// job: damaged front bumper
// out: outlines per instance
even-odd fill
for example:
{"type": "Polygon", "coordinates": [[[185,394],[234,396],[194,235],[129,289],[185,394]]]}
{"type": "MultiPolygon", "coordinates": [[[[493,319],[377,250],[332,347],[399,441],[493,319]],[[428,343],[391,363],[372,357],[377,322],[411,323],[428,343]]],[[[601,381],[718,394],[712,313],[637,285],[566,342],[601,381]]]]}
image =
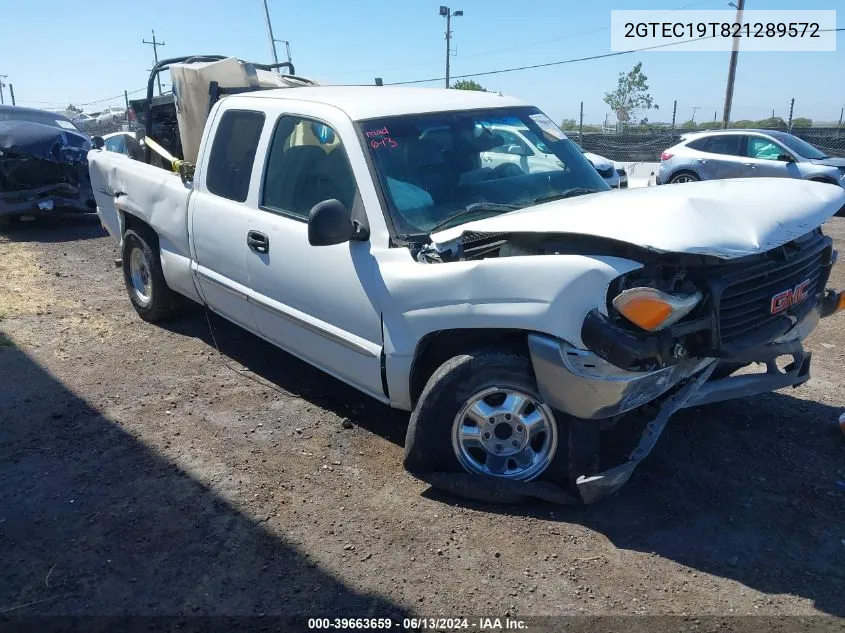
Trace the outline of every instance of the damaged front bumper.
{"type": "Polygon", "coordinates": [[[96,211],[96,205],[91,187],[77,187],[61,184],[57,185],[53,184],[47,186],[21,191],[0,192],[0,215],[20,215],[49,213],[55,211],[66,211],[84,213],[96,211]]]}
{"type": "MultiPolygon", "coordinates": [[[[811,353],[804,350],[802,341],[814,328],[820,318],[845,308],[845,294],[829,292],[823,301],[789,332],[769,343],[726,358],[685,359],[676,364],[653,371],[637,372],[622,370],[588,350],[580,349],[553,337],[537,334],[529,336],[529,348],[540,394],[550,406],[578,419],[581,426],[620,415],[647,403],[659,403],[658,413],[646,426],[639,443],[624,463],[598,474],[570,472],[583,502],[590,503],[617,490],[626,483],[639,463],[650,453],[671,416],[678,410],[802,385],[810,376],[811,353]],[[732,370],[755,363],[766,366],[763,372],[731,375],[732,370]],[[786,356],[791,360],[777,363],[786,356]]],[[[582,449],[570,445],[570,466],[590,461],[572,452],[582,449]]]]}

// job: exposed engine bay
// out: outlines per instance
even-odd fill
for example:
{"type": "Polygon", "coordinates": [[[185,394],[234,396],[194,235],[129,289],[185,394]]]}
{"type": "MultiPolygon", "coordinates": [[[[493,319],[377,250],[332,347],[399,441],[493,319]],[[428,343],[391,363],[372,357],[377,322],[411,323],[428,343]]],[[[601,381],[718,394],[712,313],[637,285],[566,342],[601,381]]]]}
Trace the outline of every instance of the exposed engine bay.
{"type": "Polygon", "coordinates": [[[35,122],[14,120],[0,122],[0,215],[17,215],[33,212],[52,211],[55,207],[81,211],[94,211],[95,207],[87,165],[87,154],[91,147],[91,141],[84,134],[35,122]]]}

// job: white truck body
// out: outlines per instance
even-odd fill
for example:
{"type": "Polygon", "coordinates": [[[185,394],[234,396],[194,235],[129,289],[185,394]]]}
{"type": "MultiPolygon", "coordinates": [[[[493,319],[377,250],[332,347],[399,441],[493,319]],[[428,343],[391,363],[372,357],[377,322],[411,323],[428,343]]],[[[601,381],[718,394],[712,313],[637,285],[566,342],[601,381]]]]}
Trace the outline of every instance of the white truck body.
{"type": "MultiPolygon", "coordinates": [[[[769,180],[720,181],[635,190],[608,191],[552,201],[434,231],[422,249],[404,245],[394,228],[367,144],[366,123],[383,117],[529,107],[516,99],[481,92],[394,88],[306,87],[244,94],[223,98],[210,112],[199,148],[193,182],[183,183],[179,176],[117,154],[93,150],[89,156],[91,179],[103,225],[123,245],[126,229],[143,225],[157,235],[160,264],[167,286],[380,401],[417,414],[421,394],[414,377],[424,341],[443,332],[524,332],[540,394],[555,410],[583,419],[609,418],[656,399],[706,369],[708,374],[719,364],[712,356],[689,357],[646,370],[615,366],[582,339],[588,313],[609,317],[608,293],[617,279],[644,268],[643,259],[625,252],[684,258],[703,256],[722,262],[761,255],[813,233],[845,203],[841,188],[803,181],[769,180]],[[368,226],[367,238],[323,246],[309,244],[309,219],[268,211],[262,202],[274,131],[280,118],[294,116],[330,127],[345,150],[357,190],[355,207],[368,226]],[[244,201],[231,200],[209,191],[209,157],[224,115],[231,111],[259,112],[263,120],[244,201]],[[531,237],[556,236],[581,245],[600,239],[606,248],[499,254],[491,257],[457,257],[460,241],[473,234],[531,237]],[[267,241],[267,253],[247,247],[254,234],[267,241]],[[564,383],[552,384],[565,371],[564,383]]],[[[813,296],[813,310],[769,344],[797,344],[838,296],[823,297],[824,287],[813,296]]],[[[634,467],[621,476],[579,478],[583,499],[588,501],[622,485],[634,467]]],[[[744,387],[744,394],[806,381],[797,369],[786,379],[771,376],[757,387],[744,387]]],[[[547,129],[551,121],[534,117],[554,138],[563,132],[547,129]]],[[[692,394],[666,413],[695,402],[692,394]]],[[[519,469],[510,461],[506,472],[519,469]]],[[[723,399],[710,394],[700,400],[723,399]]]]}

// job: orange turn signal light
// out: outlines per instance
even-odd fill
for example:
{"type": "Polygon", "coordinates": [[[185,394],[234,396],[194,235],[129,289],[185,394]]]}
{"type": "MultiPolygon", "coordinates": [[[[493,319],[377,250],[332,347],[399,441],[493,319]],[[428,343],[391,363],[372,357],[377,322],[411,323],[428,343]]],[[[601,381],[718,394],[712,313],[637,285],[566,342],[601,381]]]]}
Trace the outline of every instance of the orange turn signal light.
{"type": "Polygon", "coordinates": [[[836,307],[835,312],[837,312],[845,310],[845,290],[840,291],[838,302],[836,307]]]}
{"type": "Polygon", "coordinates": [[[657,331],[673,324],[688,314],[700,303],[702,296],[700,292],[684,295],[674,295],[649,287],[639,287],[623,291],[613,301],[614,307],[628,320],[642,329],[649,331],[657,331]]]}

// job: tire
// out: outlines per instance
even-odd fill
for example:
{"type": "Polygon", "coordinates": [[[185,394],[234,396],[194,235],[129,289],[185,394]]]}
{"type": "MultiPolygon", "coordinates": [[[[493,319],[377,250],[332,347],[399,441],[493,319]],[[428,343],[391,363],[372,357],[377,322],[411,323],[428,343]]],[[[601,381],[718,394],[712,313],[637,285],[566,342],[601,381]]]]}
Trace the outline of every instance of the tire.
{"type": "Polygon", "coordinates": [[[543,403],[538,393],[530,361],[525,355],[496,349],[486,349],[456,356],[442,364],[429,379],[412,414],[406,439],[404,466],[411,474],[419,475],[428,472],[468,473],[498,477],[515,481],[528,481],[539,479],[572,485],[568,478],[568,429],[566,423],[560,424],[552,409],[543,403]],[[490,417],[472,416],[467,408],[480,399],[494,414],[490,417]],[[508,409],[503,401],[506,394],[524,397],[524,407],[508,409]],[[527,422],[540,419],[546,428],[531,439],[527,422]],[[469,444],[461,440],[460,430],[477,428],[469,444]],[[532,450],[538,463],[529,465],[528,445],[532,450]],[[479,417],[486,424],[475,424],[479,417]],[[505,465],[501,471],[502,459],[505,465]]]}
{"type": "Polygon", "coordinates": [[[157,237],[152,230],[142,227],[126,230],[124,234],[122,253],[122,261],[125,285],[132,305],[142,319],[149,322],[159,322],[175,315],[181,306],[180,296],[168,287],[162,271],[157,237]]]}
{"type": "Polygon", "coordinates": [[[667,182],[667,184],[679,184],[683,183],[696,182],[701,180],[695,173],[688,171],[683,171],[673,174],[667,182]]]}

